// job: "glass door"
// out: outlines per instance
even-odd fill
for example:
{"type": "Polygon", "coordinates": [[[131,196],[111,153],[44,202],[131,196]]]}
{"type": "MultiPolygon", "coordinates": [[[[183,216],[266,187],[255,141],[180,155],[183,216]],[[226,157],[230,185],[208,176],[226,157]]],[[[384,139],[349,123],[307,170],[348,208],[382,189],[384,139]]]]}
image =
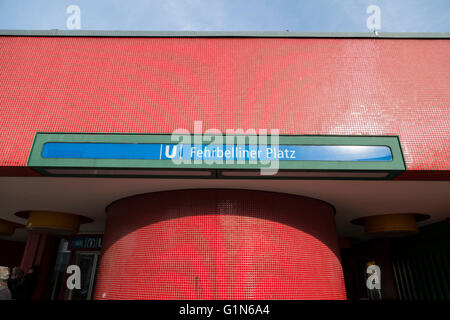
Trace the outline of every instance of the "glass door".
{"type": "Polygon", "coordinates": [[[51,300],[57,300],[61,298],[61,294],[65,289],[65,281],[67,273],[66,274],[67,267],[69,263],[70,257],[70,252],[68,249],[68,239],[62,238],[59,242],[58,250],[56,258],[51,275],[49,277],[49,282],[47,294],[47,298],[51,300]]]}

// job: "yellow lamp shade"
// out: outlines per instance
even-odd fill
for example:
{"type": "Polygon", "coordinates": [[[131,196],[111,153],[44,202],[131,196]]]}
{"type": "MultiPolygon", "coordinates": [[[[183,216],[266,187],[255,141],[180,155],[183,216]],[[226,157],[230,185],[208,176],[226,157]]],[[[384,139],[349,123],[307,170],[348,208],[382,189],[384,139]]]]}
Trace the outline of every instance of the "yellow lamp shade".
{"type": "Polygon", "coordinates": [[[366,217],[364,220],[364,229],[366,233],[373,233],[396,232],[418,232],[415,215],[409,214],[388,214],[386,215],[381,215],[366,217]]]}
{"type": "Polygon", "coordinates": [[[419,232],[417,225],[417,221],[422,221],[428,219],[429,215],[414,213],[391,213],[393,214],[374,215],[356,219],[351,222],[354,224],[359,225],[363,225],[365,233],[376,236],[400,236],[419,232]]]}
{"type": "Polygon", "coordinates": [[[42,211],[30,211],[27,222],[26,227],[29,230],[42,232],[44,233],[61,234],[65,235],[70,234],[75,234],[79,231],[80,223],[80,216],[72,214],[58,212],[42,211]]]}

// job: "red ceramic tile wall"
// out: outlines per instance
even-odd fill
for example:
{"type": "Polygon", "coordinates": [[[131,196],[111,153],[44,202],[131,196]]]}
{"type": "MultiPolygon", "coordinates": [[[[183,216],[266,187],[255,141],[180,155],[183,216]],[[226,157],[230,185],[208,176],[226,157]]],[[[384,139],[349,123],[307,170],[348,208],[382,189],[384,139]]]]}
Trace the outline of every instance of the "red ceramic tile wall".
{"type": "Polygon", "coordinates": [[[108,208],[101,262],[97,276],[95,294],[95,299],[346,299],[343,274],[339,254],[333,207],[321,201],[292,195],[267,192],[242,190],[219,190],[207,189],[162,192],[136,196],[115,202],[108,208]]]}
{"type": "Polygon", "coordinates": [[[203,120],[203,129],[279,129],[282,134],[396,135],[400,137],[407,165],[416,178],[436,177],[435,170],[447,175],[450,171],[450,149],[448,141],[450,134],[450,60],[448,40],[419,39],[340,39],[246,38],[114,38],[38,37],[0,37],[0,166],[25,166],[35,131],[68,132],[108,132],[169,133],[178,128],[193,130],[194,120],[203,120]],[[420,171],[429,172],[421,177],[420,171]]]}

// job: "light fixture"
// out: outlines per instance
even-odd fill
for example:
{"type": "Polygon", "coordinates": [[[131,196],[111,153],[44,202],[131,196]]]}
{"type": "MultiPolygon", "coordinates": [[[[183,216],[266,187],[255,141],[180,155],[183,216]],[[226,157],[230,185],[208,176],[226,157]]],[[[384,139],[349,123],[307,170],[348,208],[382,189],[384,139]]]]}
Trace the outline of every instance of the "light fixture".
{"type": "Polygon", "coordinates": [[[208,170],[170,170],[148,169],[137,170],[135,169],[95,169],[73,168],[48,168],[43,170],[50,175],[67,176],[127,176],[146,177],[144,176],[153,177],[159,176],[163,177],[170,176],[195,177],[209,177],[212,175],[212,171],[208,170]]]}
{"type": "Polygon", "coordinates": [[[424,214],[412,213],[392,213],[390,214],[374,215],[356,219],[351,222],[354,224],[364,226],[365,233],[375,236],[391,237],[411,234],[419,232],[417,225],[417,222],[426,220],[430,217],[424,214]]]}
{"type": "Polygon", "coordinates": [[[257,170],[253,171],[245,170],[225,170],[220,172],[221,176],[226,177],[238,177],[243,178],[247,177],[256,178],[316,178],[341,178],[346,179],[344,178],[352,179],[350,178],[365,179],[382,179],[387,177],[391,174],[387,172],[369,172],[347,171],[279,171],[272,175],[261,175],[261,171],[257,170]]]}
{"type": "Polygon", "coordinates": [[[15,213],[16,216],[27,219],[27,222],[25,228],[30,231],[35,231],[43,233],[63,235],[70,235],[78,233],[80,224],[85,223],[92,222],[93,220],[87,217],[75,214],[50,211],[23,211],[15,213]]]}

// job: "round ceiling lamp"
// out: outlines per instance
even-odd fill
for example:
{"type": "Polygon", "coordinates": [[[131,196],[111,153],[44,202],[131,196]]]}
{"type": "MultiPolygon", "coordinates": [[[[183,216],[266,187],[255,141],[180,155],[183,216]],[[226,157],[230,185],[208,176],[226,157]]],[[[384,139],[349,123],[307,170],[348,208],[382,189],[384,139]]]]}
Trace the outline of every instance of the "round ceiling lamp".
{"type": "Polygon", "coordinates": [[[375,215],[359,218],[351,222],[354,224],[364,226],[365,233],[375,236],[393,237],[413,234],[419,232],[417,225],[418,222],[428,219],[429,215],[414,213],[393,213],[391,214],[375,215]]]}
{"type": "Polygon", "coordinates": [[[65,235],[69,235],[78,233],[80,224],[92,222],[93,220],[87,217],[75,214],[50,211],[22,211],[15,214],[17,216],[27,219],[27,222],[25,228],[30,231],[35,231],[43,233],[65,235]]]}

